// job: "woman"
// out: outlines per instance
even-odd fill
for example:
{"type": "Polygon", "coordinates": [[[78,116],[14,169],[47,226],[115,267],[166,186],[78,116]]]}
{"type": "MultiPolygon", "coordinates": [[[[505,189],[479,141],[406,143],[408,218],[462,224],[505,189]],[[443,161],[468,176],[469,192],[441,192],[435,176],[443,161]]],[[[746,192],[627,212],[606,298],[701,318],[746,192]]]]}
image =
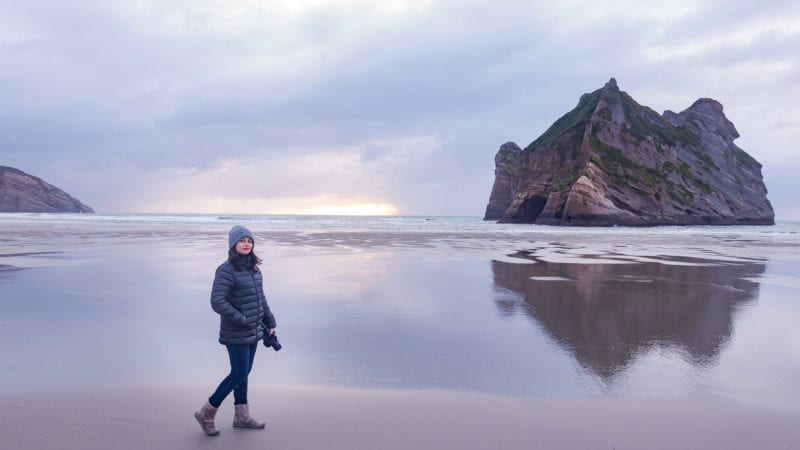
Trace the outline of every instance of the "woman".
{"type": "Polygon", "coordinates": [[[228,260],[216,269],[211,295],[212,309],[220,315],[220,329],[219,342],[227,347],[231,367],[230,372],[203,406],[194,415],[206,434],[212,436],[220,434],[214,423],[215,415],[223,400],[233,390],[235,411],[233,426],[238,427],[260,429],[265,427],[265,423],[250,415],[247,397],[248,375],[252,368],[258,342],[262,339],[265,326],[269,335],[273,335],[276,325],[275,319],[268,306],[262,285],[262,276],[258,268],[262,261],[253,253],[254,241],[252,233],[245,227],[238,225],[230,229],[228,260]]]}

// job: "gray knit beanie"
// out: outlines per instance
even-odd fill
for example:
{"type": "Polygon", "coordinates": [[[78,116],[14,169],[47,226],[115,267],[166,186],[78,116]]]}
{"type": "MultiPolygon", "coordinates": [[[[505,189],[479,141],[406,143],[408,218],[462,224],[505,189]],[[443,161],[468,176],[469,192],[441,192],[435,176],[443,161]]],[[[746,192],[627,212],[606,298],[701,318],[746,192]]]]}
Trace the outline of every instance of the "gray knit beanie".
{"type": "Polygon", "coordinates": [[[241,239],[245,237],[249,237],[253,242],[253,248],[255,244],[255,240],[252,233],[245,227],[240,225],[235,225],[229,232],[229,249],[234,247],[237,242],[241,239]]]}

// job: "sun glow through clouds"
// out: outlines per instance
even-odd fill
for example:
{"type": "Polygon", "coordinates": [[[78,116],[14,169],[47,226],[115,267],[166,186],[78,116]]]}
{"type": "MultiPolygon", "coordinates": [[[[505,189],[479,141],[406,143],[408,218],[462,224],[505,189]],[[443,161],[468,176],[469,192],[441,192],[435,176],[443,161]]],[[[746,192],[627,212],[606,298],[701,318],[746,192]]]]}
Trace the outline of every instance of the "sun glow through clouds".
{"type": "Polygon", "coordinates": [[[312,207],[305,212],[301,212],[301,214],[320,215],[345,215],[366,216],[395,215],[398,209],[393,205],[382,203],[363,203],[361,204],[337,205],[328,205],[312,207]]]}

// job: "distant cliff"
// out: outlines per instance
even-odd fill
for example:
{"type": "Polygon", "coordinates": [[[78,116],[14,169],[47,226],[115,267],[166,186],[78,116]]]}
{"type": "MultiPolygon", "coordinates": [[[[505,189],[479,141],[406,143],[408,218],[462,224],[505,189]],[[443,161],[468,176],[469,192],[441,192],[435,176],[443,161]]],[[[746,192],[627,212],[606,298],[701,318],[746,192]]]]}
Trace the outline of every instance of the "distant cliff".
{"type": "Polygon", "coordinates": [[[0,212],[60,212],[93,213],[92,208],[83,204],[60,189],[47,183],[41,179],[11,167],[0,166],[0,212]]]}
{"type": "Polygon", "coordinates": [[[761,164],[732,142],[740,136],[733,124],[724,116],[722,104],[712,99],[700,99],[682,113],[667,111],[662,115],[638,103],[619,88],[613,77],[603,88],[582,96],[576,108],[559,119],[542,135],[523,150],[511,141],[502,145],[495,158],[495,180],[484,220],[555,225],[599,226],[627,225],[634,226],[705,224],[711,225],[774,224],[774,214],[761,173],[761,164]]]}

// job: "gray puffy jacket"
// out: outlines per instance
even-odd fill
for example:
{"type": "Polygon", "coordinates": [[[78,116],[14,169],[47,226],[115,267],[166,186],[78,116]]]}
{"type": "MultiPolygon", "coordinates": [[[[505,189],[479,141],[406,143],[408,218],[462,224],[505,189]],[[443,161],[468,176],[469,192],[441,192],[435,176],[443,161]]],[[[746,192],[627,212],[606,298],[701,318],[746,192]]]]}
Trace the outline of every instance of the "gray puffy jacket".
{"type": "Polygon", "coordinates": [[[244,270],[237,270],[229,260],[218,267],[216,271],[211,294],[211,304],[214,311],[220,314],[220,328],[219,343],[226,345],[256,344],[263,336],[263,330],[260,324],[262,320],[268,328],[276,328],[275,319],[267,303],[262,284],[262,275],[260,271],[244,270]]]}

